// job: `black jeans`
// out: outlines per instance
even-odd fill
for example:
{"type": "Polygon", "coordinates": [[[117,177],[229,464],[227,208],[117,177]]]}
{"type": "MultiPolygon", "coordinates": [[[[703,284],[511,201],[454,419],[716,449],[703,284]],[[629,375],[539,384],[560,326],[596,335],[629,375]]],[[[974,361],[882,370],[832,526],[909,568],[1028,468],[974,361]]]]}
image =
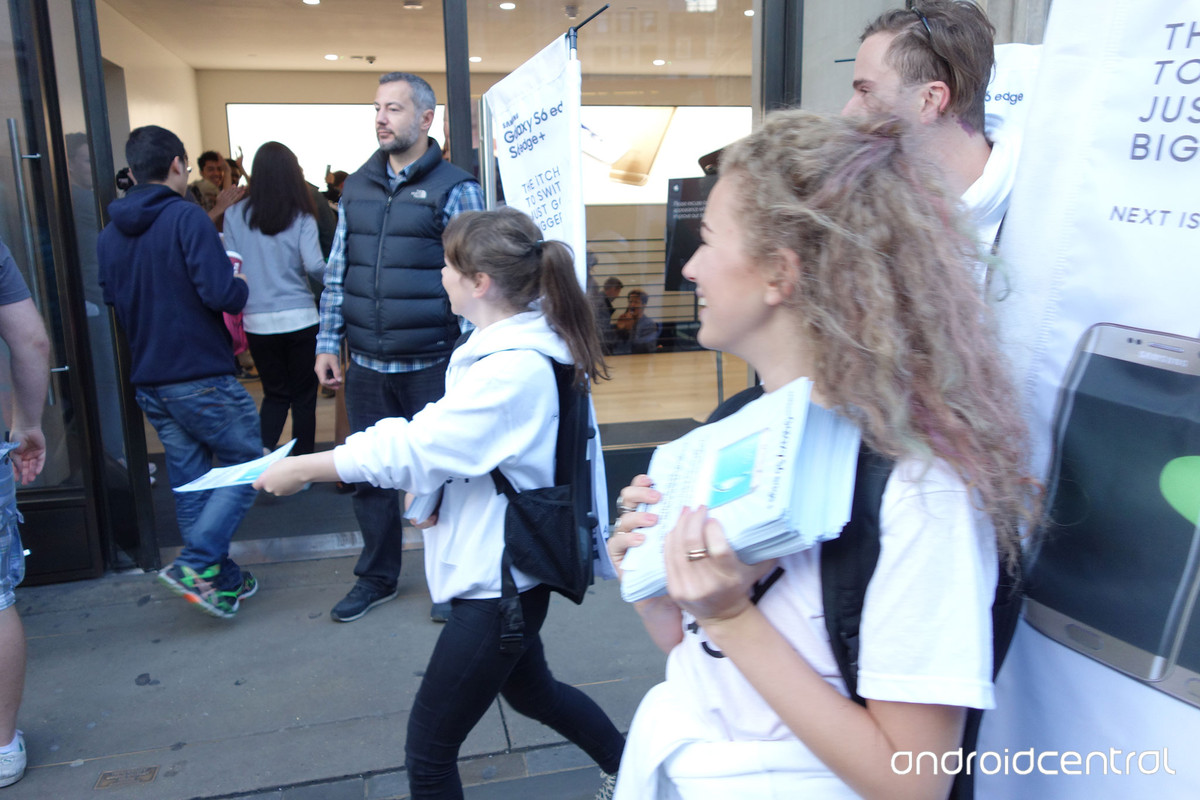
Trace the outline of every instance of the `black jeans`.
{"type": "Polygon", "coordinates": [[[292,432],[296,441],[291,455],[312,454],[315,443],[317,391],[319,383],[313,367],[316,338],[318,325],[295,331],[276,334],[246,333],[250,351],[260,376],[263,395],[260,411],[263,447],[274,450],[277,445],[290,408],[292,416],[292,432]]]}
{"type": "Polygon", "coordinates": [[[520,654],[504,655],[500,652],[499,599],[453,601],[453,612],[440,635],[426,669],[409,718],[406,741],[406,761],[413,800],[432,798],[457,799],[464,797],[456,763],[462,743],[499,694],[517,711],[550,727],[584,750],[607,773],[617,772],[625,740],[601,708],[582,691],[554,679],[547,665],[539,633],[549,606],[549,589],[540,585],[521,594],[521,600],[525,625],[524,646],[520,654]]]}
{"type": "MultiPolygon", "coordinates": [[[[426,369],[406,373],[386,374],[362,367],[351,361],[345,377],[345,385],[348,419],[352,432],[362,431],[384,418],[399,417],[410,419],[428,404],[444,396],[447,361],[426,369]]],[[[401,567],[402,553],[402,525],[399,490],[374,487],[368,483],[357,483],[352,505],[365,543],[354,570],[358,583],[378,591],[390,591],[395,588],[401,567]]]]}

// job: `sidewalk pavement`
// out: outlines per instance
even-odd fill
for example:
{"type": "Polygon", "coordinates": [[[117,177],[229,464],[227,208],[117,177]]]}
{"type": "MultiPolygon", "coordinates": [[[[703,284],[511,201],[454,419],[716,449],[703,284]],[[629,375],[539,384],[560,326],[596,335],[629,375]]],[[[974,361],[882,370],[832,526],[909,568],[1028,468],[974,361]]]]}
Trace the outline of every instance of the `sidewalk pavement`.
{"type": "MultiPolygon", "coordinates": [[[[353,557],[252,566],[261,587],[232,620],[211,619],[171,593],[150,574],[110,574],[99,580],[17,589],[17,605],[25,625],[29,649],[26,689],[18,723],[26,735],[30,764],[23,781],[0,791],[0,800],[271,798],[275,800],[389,800],[408,796],[403,751],[408,712],[440,626],[430,622],[421,551],[407,551],[398,599],[347,625],[332,622],[328,612],[353,584],[353,557]]],[[[664,657],[647,637],[632,607],[621,601],[615,581],[595,585],[581,607],[555,595],[542,635],[555,676],[590,693],[624,732],[643,693],[663,677],[664,657]]],[[[460,765],[469,800],[591,798],[599,784],[599,770],[580,750],[498,700],[465,742],[460,765]]]]}

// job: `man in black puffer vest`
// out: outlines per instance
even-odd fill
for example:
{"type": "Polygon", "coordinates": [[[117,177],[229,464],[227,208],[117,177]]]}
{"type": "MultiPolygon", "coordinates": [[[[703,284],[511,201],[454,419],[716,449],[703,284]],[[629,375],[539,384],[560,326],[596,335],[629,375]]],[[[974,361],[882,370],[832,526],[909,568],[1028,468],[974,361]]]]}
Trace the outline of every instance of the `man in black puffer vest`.
{"type": "MultiPolygon", "coordinates": [[[[323,386],[336,389],[343,384],[339,353],[343,336],[348,343],[351,360],[345,378],[347,408],[351,429],[357,433],[385,417],[409,418],[442,395],[447,360],[461,329],[440,282],[444,258],[441,236],[447,222],[462,211],[484,209],[482,189],[470,174],[443,160],[439,145],[428,136],[436,103],[433,89],[419,76],[398,72],[382,75],[375,99],[378,151],[345,182],[321,300],[315,369],[323,386]]],[[[350,622],[396,595],[402,552],[400,492],[358,483],[352,500],[365,545],[355,568],[356,584],[330,613],[335,621],[350,622]]],[[[434,608],[433,619],[443,621],[447,609],[434,608]]]]}

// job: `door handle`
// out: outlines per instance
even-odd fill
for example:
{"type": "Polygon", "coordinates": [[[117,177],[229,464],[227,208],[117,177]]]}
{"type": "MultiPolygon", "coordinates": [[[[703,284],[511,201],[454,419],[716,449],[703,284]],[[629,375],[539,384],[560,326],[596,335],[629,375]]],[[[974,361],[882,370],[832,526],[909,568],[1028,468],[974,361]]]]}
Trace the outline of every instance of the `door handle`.
{"type": "Polygon", "coordinates": [[[37,253],[33,227],[22,166],[22,160],[40,158],[40,154],[25,154],[21,152],[16,118],[8,118],[7,122],[11,152],[13,157],[15,185],[22,236],[27,255],[31,262],[29,268],[31,277],[30,288],[35,305],[41,310],[42,305],[40,300],[36,270],[37,253]]]}
{"type": "MultiPolygon", "coordinates": [[[[52,407],[56,404],[54,385],[53,381],[50,381],[48,387],[47,405],[52,407]]],[[[50,368],[49,372],[53,374],[56,373],[64,373],[69,372],[71,366],[67,365],[56,367],[50,368]]]]}
{"type": "MultiPolygon", "coordinates": [[[[14,165],[14,181],[23,240],[27,256],[30,262],[28,266],[30,274],[29,288],[35,305],[40,311],[42,307],[38,285],[37,262],[37,254],[31,214],[28,201],[22,164],[22,160],[36,160],[41,158],[40,153],[26,154],[21,151],[16,118],[7,118],[10,147],[14,165]]],[[[48,387],[47,405],[52,407],[56,404],[54,386],[52,381],[48,387]]],[[[53,372],[65,372],[70,368],[65,366],[49,370],[53,372]]]]}

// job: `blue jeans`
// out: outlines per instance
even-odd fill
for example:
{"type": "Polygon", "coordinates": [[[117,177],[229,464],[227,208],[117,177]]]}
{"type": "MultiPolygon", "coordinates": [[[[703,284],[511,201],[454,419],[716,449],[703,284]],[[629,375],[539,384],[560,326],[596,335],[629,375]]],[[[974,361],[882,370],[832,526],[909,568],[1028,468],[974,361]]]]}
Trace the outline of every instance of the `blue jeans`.
{"type": "MultiPolygon", "coordinates": [[[[233,465],[261,457],[261,436],[257,411],[251,397],[231,374],[176,383],[137,387],[137,402],[157,432],[163,446],[171,487],[178,487],[200,477],[212,468],[214,455],[224,465],[233,465]]],[[[222,590],[237,588],[242,580],[240,568],[228,556],[230,540],[256,497],[256,490],[248,485],[198,492],[174,493],[178,525],[185,545],[175,563],[199,570],[218,563],[221,568],[216,584],[222,590]]]]}
{"type": "Polygon", "coordinates": [[[12,461],[8,453],[16,446],[5,442],[3,454],[0,458],[0,611],[15,604],[15,587],[20,584],[24,576],[24,550],[19,533],[18,524],[22,519],[16,505],[15,486],[12,461]]]}
{"type": "Polygon", "coordinates": [[[548,667],[539,633],[548,609],[550,589],[541,585],[520,594],[525,626],[523,648],[519,654],[505,655],[500,652],[499,599],[453,601],[453,611],[439,636],[410,713],[405,746],[411,796],[415,800],[463,798],[457,760],[462,743],[499,694],[519,713],[545,724],[584,750],[605,772],[614,773],[618,770],[625,740],[602,709],[581,690],[555,680],[548,667]]]}
{"type": "MultiPolygon", "coordinates": [[[[347,372],[345,385],[348,420],[353,433],[365,430],[383,418],[398,417],[410,419],[428,404],[441,398],[444,393],[447,361],[426,369],[404,373],[386,374],[350,362],[347,372]]],[[[402,560],[402,520],[399,490],[377,488],[366,482],[355,485],[353,506],[364,542],[363,550],[354,570],[360,584],[377,591],[390,591],[396,587],[402,560]]]]}

